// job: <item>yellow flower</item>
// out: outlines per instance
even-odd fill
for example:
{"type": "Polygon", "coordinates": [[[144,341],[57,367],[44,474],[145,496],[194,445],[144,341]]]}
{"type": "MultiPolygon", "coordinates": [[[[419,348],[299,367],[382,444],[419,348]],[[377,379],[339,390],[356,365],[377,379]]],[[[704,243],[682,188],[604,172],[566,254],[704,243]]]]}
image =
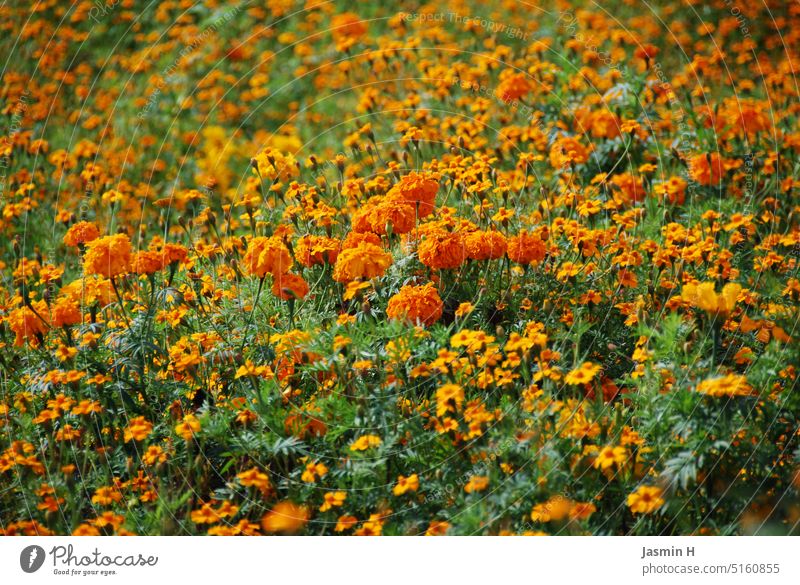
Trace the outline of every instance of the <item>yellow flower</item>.
{"type": "Polygon", "coordinates": [[[603,470],[607,469],[615,464],[621,467],[627,461],[629,454],[628,450],[624,447],[620,446],[607,446],[600,450],[595,459],[593,464],[594,468],[603,470]]]}
{"type": "Polygon", "coordinates": [[[306,465],[306,468],[301,476],[302,481],[308,483],[315,483],[316,479],[322,477],[328,473],[328,468],[323,464],[314,462],[306,465]]]}
{"type": "Polygon", "coordinates": [[[749,385],[745,376],[732,374],[725,375],[727,376],[705,380],[698,384],[696,391],[714,397],[723,397],[746,396],[752,394],[752,387],[749,385]]]}
{"type": "Polygon", "coordinates": [[[253,467],[236,475],[242,486],[248,487],[250,486],[255,487],[264,494],[271,492],[271,485],[268,475],[257,468],[253,467]]]}
{"type": "Polygon", "coordinates": [[[129,272],[132,256],[130,239],[123,233],[91,240],[87,245],[87,249],[83,263],[84,273],[88,275],[95,274],[110,278],[129,272]]]}
{"type": "Polygon", "coordinates": [[[438,389],[436,394],[437,404],[437,416],[441,417],[448,412],[456,412],[461,409],[464,399],[464,391],[461,386],[454,384],[446,384],[438,389]]]}
{"type": "Polygon", "coordinates": [[[201,428],[199,420],[192,414],[188,414],[183,419],[175,428],[175,432],[188,442],[201,428]]]}
{"type": "Polygon", "coordinates": [[[290,534],[298,532],[308,521],[309,515],[307,508],[297,505],[290,501],[284,501],[276,504],[271,511],[266,514],[262,517],[261,525],[265,532],[290,534]]]}
{"type": "Polygon", "coordinates": [[[566,375],[565,380],[567,384],[576,385],[586,384],[591,381],[601,369],[601,366],[590,362],[584,362],[581,366],[571,371],[566,375]]]}
{"type": "Polygon", "coordinates": [[[350,451],[364,451],[372,447],[376,447],[380,445],[382,441],[380,437],[373,435],[362,435],[355,440],[350,446],[350,451]]]}
{"type": "Polygon", "coordinates": [[[328,511],[334,507],[338,507],[342,506],[347,496],[346,492],[342,491],[337,491],[333,492],[326,492],[324,495],[324,503],[320,506],[319,511],[322,512],[328,511]]]}
{"type": "Polygon", "coordinates": [[[474,311],[474,305],[469,302],[461,302],[455,312],[455,316],[459,318],[463,317],[469,314],[474,311]]]}
{"type": "Polygon", "coordinates": [[[663,492],[660,488],[653,486],[641,486],[634,492],[628,495],[627,500],[627,504],[633,514],[649,514],[661,507],[664,503],[662,496],[663,492]]]}
{"type": "Polygon", "coordinates": [[[425,533],[426,536],[445,536],[450,527],[450,523],[444,521],[435,520],[430,522],[429,526],[425,533]]]}
{"type": "Polygon", "coordinates": [[[124,439],[126,443],[132,440],[138,441],[143,440],[152,432],[153,424],[146,420],[143,416],[140,416],[130,420],[129,424],[124,430],[124,439]]]}
{"type": "Polygon", "coordinates": [[[464,488],[465,493],[471,493],[484,491],[488,486],[489,482],[489,478],[485,476],[471,476],[467,484],[464,488]]]}
{"type": "Polygon", "coordinates": [[[692,306],[700,309],[708,313],[726,315],[733,311],[739,295],[743,289],[738,283],[728,283],[723,286],[722,290],[718,295],[715,291],[715,287],[713,282],[706,282],[698,285],[693,283],[686,284],[683,288],[681,296],[682,300],[692,306]]]}
{"type": "Polygon", "coordinates": [[[393,495],[398,496],[402,495],[410,491],[417,491],[419,487],[419,479],[417,474],[413,474],[407,477],[400,475],[396,484],[393,489],[393,495]]]}

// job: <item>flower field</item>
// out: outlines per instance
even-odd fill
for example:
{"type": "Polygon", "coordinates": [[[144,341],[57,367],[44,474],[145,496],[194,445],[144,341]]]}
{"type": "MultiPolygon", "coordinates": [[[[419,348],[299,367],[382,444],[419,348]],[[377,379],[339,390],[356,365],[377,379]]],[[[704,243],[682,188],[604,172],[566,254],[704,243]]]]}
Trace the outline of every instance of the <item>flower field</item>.
{"type": "Polygon", "coordinates": [[[800,3],[780,0],[638,1],[349,2],[320,0],[43,1],[2,3],[0,15],[0,535],[673,535],[800,534],[799,264],[800,260],[800,3]]]}

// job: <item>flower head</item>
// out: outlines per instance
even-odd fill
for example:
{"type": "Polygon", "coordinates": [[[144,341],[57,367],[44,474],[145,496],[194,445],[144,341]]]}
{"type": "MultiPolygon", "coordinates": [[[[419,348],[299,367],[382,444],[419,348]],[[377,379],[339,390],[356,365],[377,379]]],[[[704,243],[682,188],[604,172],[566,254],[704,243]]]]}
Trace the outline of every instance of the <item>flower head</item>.
{"type": "Polygon", "coordinates": [[[132,257],[131,244],[129,237],[125,234],[117,234],[92,240],[88,243],[83,265],[85,275],[91,275],[95,274],[110,278],[128,273],[130,270],[132,257]]]}
{"type": "Polygon", "coordinates": [[[289,271],[293,262],[288,249],[280,238],[274,237],[255,237],[249,243],[243,261],[245,270],[251,275],[263,278],[268,274],[279,275],[289,271]]]}
{"type": "Polygon", "coordinates": [[[627,504],[633,514],[649,514],[661,507],[665,503],[662,497],[663,492],[660,488],[653,486],[640,486],[636,491],[628,495],[627,500],[627,504]]]}
{"type": "Polygon", "coordinates": [[[419,323],[430,326],[441,318],[443,310],[443,304],[437,290],[431,282],[421,286],[404,285],[398,293],[390,298],[387,308],[387,317],[396,320],[403,320],[413,323],[419,323]]]}

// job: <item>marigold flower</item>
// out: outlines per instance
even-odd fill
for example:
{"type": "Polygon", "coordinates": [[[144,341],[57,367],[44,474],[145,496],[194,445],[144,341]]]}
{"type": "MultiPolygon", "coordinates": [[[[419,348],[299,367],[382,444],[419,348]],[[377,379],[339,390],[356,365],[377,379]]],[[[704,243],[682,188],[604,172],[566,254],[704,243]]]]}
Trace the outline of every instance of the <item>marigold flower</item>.
{"type": "Polygon", "coordinates": [[[417,474],[413,474],[407,477],[400,475],[396,484],[393,489],[393,494],[396,496],[400,496],[410,491],[413,492],[417,491],[419,487],[419,478],[417,474]]]}
{"type": "Polygon", "coordinates": [[[747,381],[745,376],[733,374],[729,374],[725,376],[706,380],[699,383],[696,389],[698,393],[705,394],[716,398],[725,397],[747,396],[752,394],[753,390],[747,381]]]}
{"type": "Polygon", "coordinates": [[[255,487],[264,494],[268,494],[271,490],[271,483],[268,475],[257,468],[255,467],[237,474],[237,478],[243,487],[255,487]]]}
{"type": "Polygon", "coordinates": [[[551,497],[547,502],[535,504],[530,515],[532,521],[544,523],[552,521],[560,521],[568,517],[575,503],[572,500],[559,495],[551,497]]]}
{"type": "Polygon", "coordinates": [[[627,500],[627,504],[633,514],[649,514],[661,507],[664,503],[662,496],[663,492],[660,488],[653,486],[640,486],[636,491],[628,495],[627,500]]]}
{"type": "Polygon", "coordinates": [[[572,164],[580,164],[584,163],[588,160],[589,152],[586,147],[575,138],[570,136],[562,136],[555,141],[551,147],[549,155],[551,164],[554,168],[559,169],[570,166],[572,164]]]}
{"type": "Polygon", "coordinates": [[[160,254],[156,252],[148,250],[143,250],[137,252],[133,258],[131,265],[132,267],[132,271],[141,275],[147,275],[155,273],[163,268],[163,262],[160,254]]]}
{"type": "Polygon", "coordinates": [[[356,38],[364,35],[367,31],[366,23],[356,14],[351,12],[345,12],[332,17],[331,24],[332,33],[335,39],[340,40],[350,38],[356,38]]]}
{"type": "Polygon", "coordinates": [[[469,302],[461,302],[455,312],[455,317],[460,318],[464,317],[468,315],[473,312],[475,308],[473,304],[469,302]]]}
{"type": "Polygon", "coordinates": [[[449,522],[440,520],[431,521],[425,533],[426,536],[445,536],[451,525],[449,522]]]}
{"type": "Polygon", "coordinates": [[[131,243],[129,237],[125,234],[117,234],[111,236],[107,236],[93,240],[87,244],[87,250],[84,257],[83,267],[85,275],[101,275],[109,279],[129,272],[131,263],[131,243]]]}
{"type": "Polygon", "coordinates": [[[318,510],[321,512],[325,512],[335,507],[341,507],[344,503],[348,494],[343,491],[336,491],[334,492],[326,492],[324,495],[324,501],[318,510]]]}
{"type": "Polygon", "coordinates": [[[485,476],[471,476],[467,484],[465,485],[464,490],[467,493],[471,493],[484,491],[488,487],[489,483],[489,478],[485,476]]]}
{"type": "Polygon", "coordinates": [[[343,515],[338,518],[337,523],[334,529],[337,532],[342,532],[350,529],[358,523],[358,519],[354,516],[350,515],[343,515]]]}
{"type": "Polygon", "coordinates": [[[175,432],[185,440],[191,440],[196,433],[200,430],[201,426],[199,421],[195,415],[191,414],[187,414],[178,425],[175,426],[175,432]]]}
{"type": "Polygon", "coordinates": [[[349,233],[342,242],[342,249],[355,248],[365,243],[373,244],[377,246],[381,246],[381,239],[378,235],[368,231],[360,232],[354,230],[349,233]]]}
{"type": "Polygon", "coordinates": [[[186,247],[180,244],[170,243],[166,243],[159,247],[157,251],[161,258],[162,266],[166,266],[174,263],[183,262],[188,258],[188,251],[186,247]]]}
{"type": "Polygon", "coordinates": [[[383,275],[392,262],[392,257],[380,247],[371,243],[362,243],[355,247],[344,249],[339,254],[334,268],[333,279],[338,282],[348,282],[358,279],[371,279],[383,275]]]}
{"type": "Polygon", "coordinates": [[[264,531],[271,533],[294,534],[303,528],[309,519],[309,513],[306,507],[297,505],[292,502],[287,500],[276,504],[269,512],[262,517],[261,524],[264,531]]]}
{"type": "Polygon", "coordinates": [[[538,234],[532,234],[525,230],[522,231],[508,239],[508,246],[507,253],[510,260],[517,263],[525,265],[541,262],[545,258],[546,250],[544,243],[541,239],[538,234]]]}
{"type": "Polygon", "coordinates": [[[305,298],[309,292],[309,285],[301,276],[291,273],[275,274],[272,289],[274,295],[284,300],[301,299],[305,298]]]}
{"type": "Polygon", "coordinates": [[[526,73],[521,72],[517,72],[513,70],[507,70],[501,75],[502,79],[496,90],[496,94],[500,100],[507,102],[517,100],[526,95],[533,89],[533,85],[526,73]]]}
{"type": "Polygon", "coordinates": [[[604,446],[599,452],[595,458],[593,465],[594,468],[603,470],[607,469],[615,464],[620,467],[627,461],[629,454],[627,448],[620,446],[604,446]]]}
{"type": "Polygon", "coordinates": [[[63,239],[64,244],[68,246],[74,247],[91,242],[99,237],[100,233],[97,225],[91,222],[84,221],[80,221],[69,228],[63,239]]]}
{"type": "Polygon", "coordinates": [[[424,218],[433,213],[435,198],[439,188],[439,181],[433,174],[412,172],[400,179],[389,191],[385,197],[389,201],[410,205],[415,208],[417,217],[424,218]]]}
{"type": "Polygon", "coordinates": [[[413,205],[402,201],[392,199],[387,197],[371,207],[366,209],[368,223],[371,231],[376,234],[382,235],[387,234],[390,229],[393,234],[405,234],[412,230],[416,224],[416,211],[413,205]]]}
{"type": "Polygon", "coordinates": [[[304,266],[309,267],[326,263],[331,264],[335,263],[340,249],[340,242],[333,238],[311,235],[305,235],[298,239],[294,246],[295,256],[298,262],[304,266]]]}
{"type": "Polygon", "coordinates": [[[681,296],[683,300],[692,306],[700,309],[708,313],[726,315],[732,312],[743,288],[737,283],[726,283],[718,295],[715,291],[715,286],[713,282],[707,282],[699,284],[691,283],[684,285],[681,296]]]}
{"type": "Polygon", "coordinates": [[[506,238],[503,234],[495,230],[483,231],[479,231],[468,233],[465,237],[465,245],[467,257],[474,260],[486,260],[502,258],[506,253],[508,245],[506,238]]]}
{"type": "Polygon", "coordinates": [[[462,386],[455,384],[445,384],[438,389],[436,393],[437,407],[437,416],[440,417],[449,412],[456,412],[460,410],[464,401],[464,390],[462,386]]]}
{"type": "Polygon", "coordinates": [[[124,430],[124,438],[125,442],[136,441],[140,441],[146,439],[151,433],[154,425],[142,416],[131,419],[128,425],[124,430]]]}
{"type": "Polygon", "coordinates": [[[431,233],[426,234],[423,240],[418,247],[418,255],[421,262],[426,266],[433,269],[454,269],[460,267],[466,257],[466,249],[463,236],[457,232],[449,232],[442,230],[438,230],[431,233]]]}
{"type": "Polygon", "coordinates": [[[708,154],[699,154],[693,157],[689,161],[689,176],[697,183],[704,186],[719,186],[723,176],[727,169],[727,161],[716,152],[708,154]]]}
{"type": "Polygon", "coordinates": [[[419,323],[430,326],[441,318],[443,310],[443,304],[437,290],[431,282],[421,286],[404,285],[399,292],[391,297],[388,303],[386,315],[393,320],[404,320],[414,324],[419,323]]]}
{"type": "Polygon", "coordinates": [[[379,446],[382,442],[381,438],[375,435],[362,435],[355,440],[350,446],[350,451],[364,451],[370,448],[379,446]]]}
{"type": "Polygon", "coordinates": [[[257,237],[250,240],[243,261],[246,272],[259,278],[264,278],[267,274],[278,275],[288,272],[293,263],[290,253],[280,238],[274,237],[257,237]]]}
{"type": "Polygon", "coordinates": [[[42,319],[46,317],[48,308],[44,301],[36,301],[30,304],[35,309],[36,313],[27,306],[20,307],[11,311],[6,319],[12,332],[15,332],[15,346],[23,346],[26,340],[32,339],[37,343],[37,336],[42,336],[46,331],[46,326],[42,319]]]}
{"type": "Polygon", "coordinates": [[[325,464],[317,462],[311,462],[306,465],[306,467],[301,476],[301,480],[307,483],[315,483],[318,478],[321,478],[328,473],[328,468],[325,464]]]}
{"type": "Polygon", "coordinates": [[[254,166],[254,172],[265,179],[286,181],[298,176],[299,172],[298,163],[292,154],[284,154],[276,149],[267,147],[251,159],[254,166]]]}
{"type": "Polygon", "coordinates": [[[565,380],[566,384],[581,385],[590,382],[602,368],[602,366],[589,362],[585,362],[580,366],[572,370],[566,375],[565,380]]]}

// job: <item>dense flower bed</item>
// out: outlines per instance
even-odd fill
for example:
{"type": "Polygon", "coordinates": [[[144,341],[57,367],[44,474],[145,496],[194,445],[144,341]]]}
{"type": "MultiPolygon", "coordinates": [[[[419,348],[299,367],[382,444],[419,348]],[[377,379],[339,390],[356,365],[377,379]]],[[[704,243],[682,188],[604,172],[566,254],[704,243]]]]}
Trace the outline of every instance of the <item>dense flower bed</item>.
{"type": "Polygon", "coordinates": [[[632,2],[473,3],[439,0],[423,5],[279,0],[134,3],[47,0],[0,5],[3,67],[0,95],[0,529],[3,534],[676,534],[797,533],[800,520],[800,400],[797,392],[800,209],[797,49],[800,45],[800,3],[632,2]]]}

